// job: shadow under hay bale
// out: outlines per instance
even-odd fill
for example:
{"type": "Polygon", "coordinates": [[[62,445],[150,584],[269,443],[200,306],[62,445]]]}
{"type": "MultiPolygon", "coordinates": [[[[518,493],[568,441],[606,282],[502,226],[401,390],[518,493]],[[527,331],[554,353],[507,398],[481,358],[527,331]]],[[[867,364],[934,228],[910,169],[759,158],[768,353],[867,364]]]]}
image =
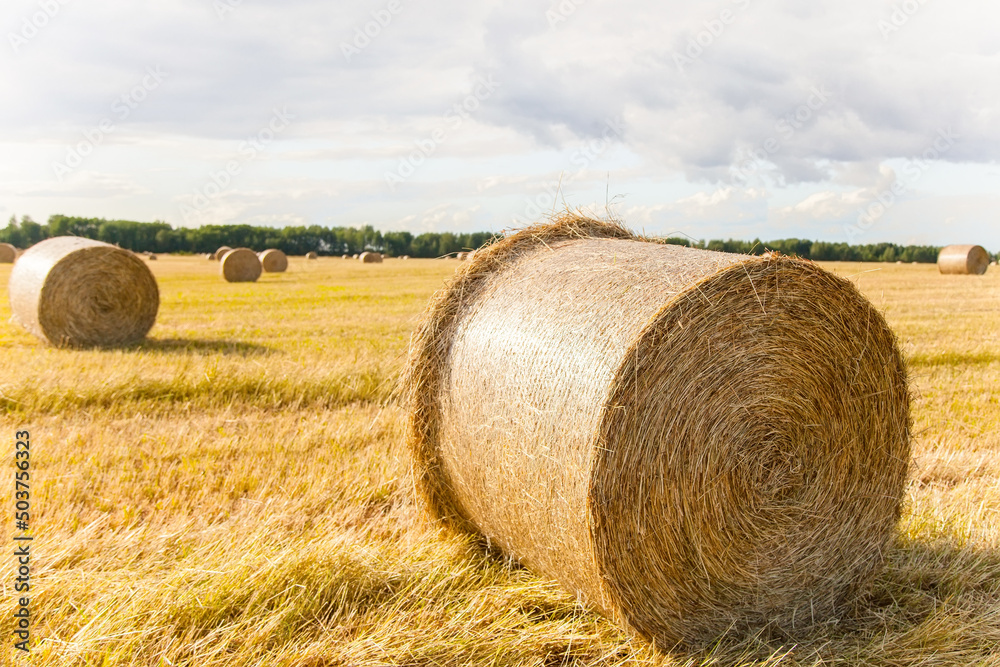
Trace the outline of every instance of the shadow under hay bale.
{"type": "Polygon", "coordinates": [[[0,263],[14,263],[18,257],[18,249],[13,245],[6,243],[0,243],[0,263]]]}
{"type": "Polygon", "coordinates": [[[370,252],[365,252],[360,255],[359,258],[362,263],[383,263],[383,258],[380,253],[370,252]]]}
{"type": "Polygon", "coordinates": [[[261,262],[256,253],[246,248],[238,248],[228,252],[222,257],[220,265],[220,275],[228,282],[254,282],[259,278],[262,272],[261,262]]]}
{"type": "Polygon", "coordinates": [[[268,249],[259,254],[259,258],[264,272],[283,272],[287,270],[288,264],[287,256],[281,250],[275,249],[268,249]]]}
{"type": "Polygon", "coordinates": [[[9,284],[11,308],[15,318],[32,334],[55,345],[81,347],[122,345],[143,339],[155,322],[159,304],[158,285],[146,264],[132,252],[105,243],[77,237],[55,237],[36,244],[21,256],[12,269],[9,284]]]}
{"type": "Polygon", "coordinates": [[[990,263],[990,255],[983,247],[976,245],[951,245],[942,249],[939,254],[937,264],[941,274],[962,274],[981,275],[985,273],[990,263]]]}
{"type": "Polygon", "coordinates": [[[531,569],[555,579],[580,598],[665,649],[680,643],[700,647],[730,630],[745,631],[769,626],[787,631],[831,617],[868,585],[882,564],[898,515],[909,458],[909,399],[905,367],[896,340],[883,318],[852,284],[808,262],[774,255],[766,259],[646,242],[617,225],[567,215],[553,224],[530,228],[481,250],[434,299],[412,342],[405,383],[414,478],[429,513],[453,527],[480,534],[531,569]]]}

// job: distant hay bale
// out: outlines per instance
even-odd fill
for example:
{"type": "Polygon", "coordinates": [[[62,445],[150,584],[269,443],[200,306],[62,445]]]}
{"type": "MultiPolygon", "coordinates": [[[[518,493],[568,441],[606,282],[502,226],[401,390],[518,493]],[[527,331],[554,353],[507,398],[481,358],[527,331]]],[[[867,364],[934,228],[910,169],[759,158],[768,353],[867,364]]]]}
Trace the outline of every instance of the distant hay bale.
{"type": "Polygon", "coordinates": [[[943,248],[939,254],[937,264],[941,274],[965,274],[980,275],[985,273],[989,265],[990,255],[983,247],[976,245],[952,245],[943,248]]]}
{"type": "Polygon", "coordinates": [[[314,260],[318,259],[318,255],[316,251],[311,251],[306,253],[305,258],[308,260],[314,260]]]}
{"type": "Polygon", "coordinates": [[[238,248],[228,252],[221,258],[220,273],[227,282],[254,282],[260,277],[262,270],[261,262],[256,253],[246,248],[238,248]]]}
{"type": "Polygon", "coordinates": [[[222,246],[218,248],[214,254],[217,261],[221,261],[224,255],[228,252],[233,249],[227,246],[226,246],[222,246]]]}
{"type": "Polygon", "coordinates": [[[345,254],[343,254],[342,257],[342,259],[346,259],[345,260],[350,258],[349,255],[345,254]]]}
{"type": "Polygon", "coordinates": [[[216,260],[216,256],[214,252],[212,253],[207,253],[204,257],[208,260],[214,261],[216,260]]]}
{"type": "Polygon", "coordinates": [[[531,569],[558,580],[570,592],[667,650],[678,641],[700,647],[731,628],[739,632],[770,626],[786,631],[833,617],[870,584],[891,544],[910,458],[908,385],[903,357],[882,315],[849,282],[806,261],[775,255],[763,258],[647,242],[615,224],[570,216],[514,234],[478,252],[433,299],[412,342],[404,382],[413,477],[426,509],[447,525],[480,534],[531,569]]]}
{"type": "Polygon", "coordinates": [[[151,261],[155,261],[158,259],[157,255],[151,252],[150,252],[143,253],[147,259],[151,261]]]}
{"type": "Polygon", "coordinates": [[[403,255],[398,258],[401,260],[408,260],[411,258],[407,255],[403,255]]]}
{"type": "Polygon", "coordinates": [[[287,270],[288,264],[287,256],[280,249],[269,249],[260,253],[259,258],[264,272],[283,272],[287,270]]]}
{"type": "Polygon", "coordinates": [[[467,261],[468,259],[469,253],[467,252],[461,252],[457,253],[456,258],[460,261],[467,261]]]}
{"type": "Polygon", "coordinates": [[[55,237],[40,242],[26,251],[12,268],[9,283],[10,303],[14,318],[32,334],[57,346],[85,347],[122,345],[143,339],[155,322],[159,304],[158,286],[148,267],[133,252],[101,242],[77,237],[55,237]]]}
{"type": "Polygon", "coordinates": [[[6,243],[0,243],[0,263],[14,263],[18,257],[18,249],[13,245],[6,243]]]}
{"type": "Polygon", "coordinates": [[[355,253],[352,257],[353,259],[357,259],[359,258],[359,254],[355,253]]]}
{"type": "Polygon", "coordinates": [[[362,263],[383,263],[383,258],[380,253],[372,252],[366,252],[361,254],[359,258],[362,263]]]}

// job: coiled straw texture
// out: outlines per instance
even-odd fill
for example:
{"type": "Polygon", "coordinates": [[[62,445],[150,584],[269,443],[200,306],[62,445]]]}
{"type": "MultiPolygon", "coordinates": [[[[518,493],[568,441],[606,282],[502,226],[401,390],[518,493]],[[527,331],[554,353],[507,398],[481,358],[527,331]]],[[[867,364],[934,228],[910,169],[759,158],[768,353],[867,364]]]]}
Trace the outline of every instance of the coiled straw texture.
{"type": "Polygon", "coordinates": [[[582,599],[661,647],[704,645],[726,632],[771,627],[791,631],[828,618],[866,587],[882,563],[897,520],[909,458],[909,398],[905,368],[894,336],[882,317],[850,283],[808,262],[774,255],[766,258],[719,253],[642,241],[618,225],[569,215],[551,224],[530,228],[481,250],[434,299],[412,343],[405,381],[414,481],[431,514],[456,528],[479,533],[532,570],[555,579],[582,599]]]}
{"type": "Polygon", "coordinates": [[[268,249],[259,254],[259,258],[264,272],[283,272],[287,270],[288,264],[287,256],[280,249],[268,249]]]}
{"type": "Polygon", "coordinates": [[[55,345],[80,347],[121,345],[143,339],[154,324],[159,306],[158,286],[148,266],[134,253],[105,243],[77,237],[56,237],[41,242],[28,249],[18,260],[10,273],[9,294],[14,318],[34,335],[55,345]]]}
{"type": "Polygon", "coordinates": [[[990,255],[983,247],[976,245],[951,245],[942,249],[938,258],[938,266],[941,274],[964,274],[981,275],[986,272],[990,264],[990,255]]]}
{"type": "Polygon", "coordinates": [[[261,262],[256,253],[247,248],[238,248],[229,251],[221,258],[220,267],[220,273],[227,282],[254,282],[259,278],[263,270],[261,262]]]}
{"type": "Polygon", "coordinates": [[[7,243],[0,243],[0,263],[14,263],[18,256],[18,251],[16,247],[7,243]]]}

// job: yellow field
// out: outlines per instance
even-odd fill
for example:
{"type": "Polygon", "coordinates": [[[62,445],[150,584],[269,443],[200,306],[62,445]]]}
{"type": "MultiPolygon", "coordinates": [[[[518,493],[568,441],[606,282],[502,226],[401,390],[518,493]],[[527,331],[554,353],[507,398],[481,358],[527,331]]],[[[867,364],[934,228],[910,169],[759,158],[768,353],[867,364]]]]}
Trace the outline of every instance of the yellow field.
{"type": "MultiPolygon", "coordinates": [[[[905,347],[915,394],[915,459],[899,536],[871,596],[841,618],[792,641],[770,638],[732,638],[704,655],[660,655],[584,608],[552,584],[483,549],[473,538],[444,535],[420,520],[408,483],[401,411],[393,394],[410,333],[429,296],[457,266],[455,261],[414,260],[368,265],[342,259],[292,260],[287,274],[265,275],[257,284],[227,284],[218,277],[218,264],[201,259],[163,256],[151,265],[161,287],[161,309],[149,341],[131,349],[80,351],[50,349],[10,322],[8,300],[0,297],[0,435],[7,479],[0,482],[1,552],[0,664],[67,665],[530,665],[737,664],[1000,665],[1000,270],[982,277],[940,276],[931,265],[830,264],[826,267],[853,279],[886,315],[905,347]],[[32,437],[32,652],[29,660],[14,653],[14,432],[28,428],[32,437]]],[[[0,285],[5,293],[10,265],[0,265],[0,285]]]]}

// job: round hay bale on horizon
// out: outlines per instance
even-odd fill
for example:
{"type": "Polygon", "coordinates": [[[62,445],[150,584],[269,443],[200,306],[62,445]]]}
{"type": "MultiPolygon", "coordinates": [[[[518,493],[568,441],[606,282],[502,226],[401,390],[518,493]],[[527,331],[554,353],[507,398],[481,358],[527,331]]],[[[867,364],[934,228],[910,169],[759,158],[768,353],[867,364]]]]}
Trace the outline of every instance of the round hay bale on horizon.
{"type": "Polygon", "coordinates": [[[214,254],[216,260],[221,261],[224,255],[228,252],[233,249],[227,246],[226,246],[222,246],[216,250],[214,254]]]}
{"type": "Polygon", "coordinates": [[[951,245],[942,249],[939,254],[937,264],[941,274],[948,274],[981,275],[985,273],[989,265],[990,255],[982,246],[974,245],[951,245]]]}
{"type": "Polygon", "coordinates": [[[403,255],[398,258],[401,260],[409,260],[411,256],[407,255],[403,255]]]}
{"type": "Polygon", "coordinates": [[[460,261],[467,261],[469,253],[467,252],[461,252],[457,253],[456,258],[460,261]]]}
{"type": "Polygon", "coordinates": [[[350,258],[349,255],[345,254],[343,254],[342,257],[342,259],[346,259],[345,260],[350,258]]]}
{"type": "Polygon", "coordinates": [[[453,528],[478,533],[535,572],[556,579],[571,593],[666,650],[679,643],[702,647],[727,631],[754,631],[768,625],[786,632],[833,617],[868,587],[888,551],[899,514],[910,455],[910,411],[906,369],[896,339],[880,313],[849,282],[810,263],[776,254],[767,259],[647,242],[615,224],[567,215],[552,224],[529,228],[484,248],[434,297],[412,341],[404,383],[413,478],[428,513],[453,528]]]}
{"type": "Polygon", "coordinates": [[[363,263],[383,263],[383,257],[380,253],[372,252],[366,252],[359,255],[359,260],[363,263]]]}
{"type": "Polygon", "coordinates": [[[314,260],[318,259],[318,255],[316,251],[311,251],[306,253],[305,258],[308,260],[314,260]]]}
{"type": "Polygon", "coordinates": [[[352,259],[359,259],[360,255],[356,253],[352,255],[352,259]]]}
{"type": "Polygon", "coordinates": [[[287,270],[288,264],[287,256],[280,249],[267,249],[259,254],[259,258],[264,272],[283,272],[287,270]]]}
{"type": "Polygon", "coordinates": [[[256,253],[248,248],[238,248],[229,251],[222,257],[220,265],[220,275],[228,282],[254,282],[260,277],[262,270],[261,262],[256,253]]]}
{"type": "Polygon", "coordinates": [[[147,252],[143,254],[147,259],[151,261],[155,261],[158,259],[157,255],[151,252],[147,252]]]}
{"type": "Polygon", "coordinates": [[[11,244],[5,243],[0,243],[0,263],[13,263],[17,260],[19,253],[18,249],[11,244]]]}
{"type": "Polygon", "coordinates": [[[143,339],[155,322],[159,304],[159,293],[156,281],[146,264],[132,252],[106,243],[78,237],[54,237],[34,245],[21,256],[12,269],[9,282],[9,297],[14,318],[32,334],[57,346],[85,347],[122,345],[143,339]]]}

